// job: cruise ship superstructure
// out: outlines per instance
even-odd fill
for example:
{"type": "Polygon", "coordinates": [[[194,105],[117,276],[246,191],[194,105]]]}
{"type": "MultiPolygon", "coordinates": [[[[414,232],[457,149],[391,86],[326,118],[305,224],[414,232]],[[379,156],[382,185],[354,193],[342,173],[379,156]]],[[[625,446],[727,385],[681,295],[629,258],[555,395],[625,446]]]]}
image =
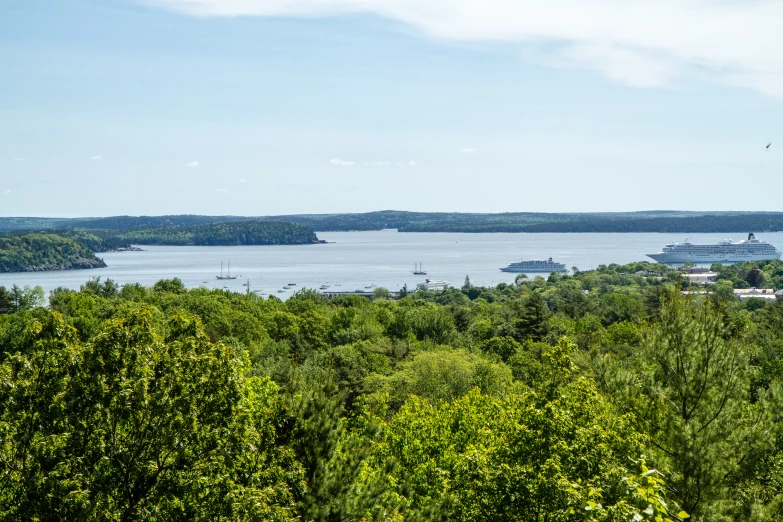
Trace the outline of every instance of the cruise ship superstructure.
{"type": "Polygon", "coordinates": [[[434,280],[426,279],[424,283],[420,283],[416,286],[419,290],[430,291],[440,291],[444,290],[448,287],[453,286],[450,282],[442,280],[434,280]]]}
{"type": "Polygon", "coordinates": [[[681,243],[672,243],[665,246],[660,252],[646,255],[660,263],[670,264],[685,263],[708,263],[721,262],[730,263],[777,259],[781,259],[781,251],[773,245],[767,242],[758,240],[753,233],[749,233],[748,239],[735,243],[730,240],[725,240],[715,244],[695,244],[688,241],[681,243]]]}
{"type": "Polygon", "coordinates": [[[513,263],[504,268],[499,269],[505,272],[519,273],[536,272],[544,272],[548,273],[555,272],[563,272],[567,270],[563,263],[554,262],[551,257],[546,260],[525,260],[513,263]]]}

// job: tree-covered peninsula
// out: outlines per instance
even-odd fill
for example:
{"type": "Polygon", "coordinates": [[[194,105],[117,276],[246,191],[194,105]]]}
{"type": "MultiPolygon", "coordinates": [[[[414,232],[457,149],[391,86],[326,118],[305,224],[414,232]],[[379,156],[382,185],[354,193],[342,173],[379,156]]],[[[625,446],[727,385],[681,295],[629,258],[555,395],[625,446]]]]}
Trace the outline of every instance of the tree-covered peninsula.
{"type": "Polygon", "coordinates": [[[247,221],[232,221],[202,225],[188,226],[144,227],[132,229],[54,229],[36,232],[20,230],[0,234],[0,272],[11,272],[96,268],[107,266],[93,254],[138,245],[207,246],[263,245],[301,245],[319,243],[317,236],[309,226],[293,223],[251,220],[247,221]]]}
{"type": "Polygon", "coordinates": [[[200,246],[278,245],[298,245],[320,243],[312,227],[296,223],[252,220],[245,221],[233,221],[203,225],[162,227],[116,230],[91,230],[90,233],[103,238],[104,242],[116,248],[117,244],[200,246]]]}
{"type": "Polygon", "coordinates": [[[285,245],[299,245],[319,243],[317,236],[309,226],[294,223],[248,220],[189,226],[146,227],[126,229],[52,229],[50,233],[73,239],[94,252],[104,252],[136,245],[195,246],[285,245]]]}
{"type": "Polygon", "coordinates": [[[0,272],[18,272],[75,269],[101,268],[106,266],[103,261],[95,256],[92,250],[83,244],[73,239],[50,233],[29,233],[25,234],[5,235],[0,236],[0,272]]]}

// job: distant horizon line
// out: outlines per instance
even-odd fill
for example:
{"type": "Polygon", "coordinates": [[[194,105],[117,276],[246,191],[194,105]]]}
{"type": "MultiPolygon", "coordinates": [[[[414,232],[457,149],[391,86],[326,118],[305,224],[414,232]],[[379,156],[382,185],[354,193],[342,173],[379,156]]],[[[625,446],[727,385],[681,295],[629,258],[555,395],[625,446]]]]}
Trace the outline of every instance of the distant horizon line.
{"type": "Polygon", "coordinates": [[[783,214],[783,210],[695,210],[673,209],[658,209],[615,211],[567,211],[551,212],[529,211],[480,212],[464,211],[421,211],[385,209],[360,212],[318,212],[314,213],[300,212],[281,214],[265,214],[253,215],[231,214],[208,214],[190,213],[168,214],[118,214],[98,216],[70,216],[14,215],[4,216],[0,215],[0,219],[77,219],[81,220],[102,219],[120,217],[166,217],[189,216],[212,217],[247,218],[266,218],[273,217],[355,215],[385,213],[389,212],[415,214],[454,214],[477,215],[500,215],[523,214],[546,215],[573,215],[578,214],[611,215],[657,213],[723,214],[783,214]]]}

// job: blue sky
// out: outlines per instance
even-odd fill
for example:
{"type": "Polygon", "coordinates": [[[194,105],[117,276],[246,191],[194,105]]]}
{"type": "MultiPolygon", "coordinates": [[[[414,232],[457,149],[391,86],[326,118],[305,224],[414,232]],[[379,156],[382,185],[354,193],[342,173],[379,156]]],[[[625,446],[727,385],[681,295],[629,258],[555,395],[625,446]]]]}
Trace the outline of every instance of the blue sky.
{"type": "Polygon", "coordinates": [[[409,0],[0,0],[0,216],[82,216],[192,213],[252,215],[289,213],[354,212],[388,209],[427,211],[608,211],[658,209],[783,210],[778,194],[783,192],[783,44],[774,25],[783,12],[772,2],[665,0],[659,2],[596,0],[588,13],[577,1],[433,0],[425,5],[409,0]]]}

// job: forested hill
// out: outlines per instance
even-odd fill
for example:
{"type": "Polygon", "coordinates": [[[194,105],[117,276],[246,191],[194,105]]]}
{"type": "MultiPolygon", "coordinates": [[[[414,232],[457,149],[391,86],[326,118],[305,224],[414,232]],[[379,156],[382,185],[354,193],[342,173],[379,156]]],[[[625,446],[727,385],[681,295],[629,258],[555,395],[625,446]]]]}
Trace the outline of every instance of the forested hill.
{"type": "Polygon", "coordinates": [[[185,227],[235,221],[245,221],[253,218],[232,216],[177,215],[165,215],[163,216],[119,216],[95,218],[51,218],[29,217],[0,217],[0,231],[31,230],[70,228],[88,230],[134,229],[138,228],[185,227]]]}
{"type": "Polygon", "coordinates": [[[253,245],[290,245],[319,243],[318,239],[312,228],[302,224],[267,221],[231,221],[222,223],[184,227],[165,227],[132,229],[128,230],[91,231],[95,234],[114,244],[122,242],[141,245],[187,245],[210,246],[253,245]]]}
{"type": "Polygon", "coordinates": [[[382,211],[362,214],[302,215],[276,216],[272,219],[305,224],[318,231],[377,230],[394,227],[401,232],[573,232],[668,232],[674,233],[707,232],[759,232],[783,230],[783,212],[700,212],[656,211],[617,213],[509,213],[487,214],[449,213],[421,213],[390,211],[382,211]]]}
{"type": "Polygon", "coordinates": [[[88,247],[72,239],[53,234],[33,233],[0,236],[0,272],[42,271],[47,270],[97,268],[106,266],[102,260],[98,259],[88,247]]]}
{"type": "Polygon", "coordinates": [[[257,220],[255,221],[235,221],[194,226],[160,227],[129,229],[95,229],[91,230],[73,229],[53,229],[51,233],[72,239],[87,247],[94,252],[100,252],[137,245],[205,246],[262,245],[297,245],[319,243],[318,237],[310,227],[299,224],[257,220]]]}
{"type": "MultiPolygon", "coordinates": [[[[762,232],[783,230],[783,212],[732,212],[656,211],[605,213],[440,213],[388,211],[351,214],[307,214],[251,217],[183,215],[177,216],[122,216],[102,218],[0,218],[0,231],[54,229],[75,229],[93,232],[131,230],[137,235],[143,230],[202,227],[224,223],[273,222],[297,223],[311,228],[315,231],[352,231],[397,229],[401,232],[660,232],[665,233],[762,232]]],[[[168,235],[160,232],[158,236],[168,235]]]]}
{"type": "Polygon", "coordinates": [[[318,237],[309,226],[293,223],[282,223],[270,221],[233,221],[229,222],[185,227],[165,227],[118,230],[106,230],[56,229],[40,232],[19,231],[0,233],[0,272],[39,271],[106,267],[103,261],[95,257],[94,252],[102,252],[135,245],[212,246],[255,245],[297,245],[319,243],[318,237]]]}

